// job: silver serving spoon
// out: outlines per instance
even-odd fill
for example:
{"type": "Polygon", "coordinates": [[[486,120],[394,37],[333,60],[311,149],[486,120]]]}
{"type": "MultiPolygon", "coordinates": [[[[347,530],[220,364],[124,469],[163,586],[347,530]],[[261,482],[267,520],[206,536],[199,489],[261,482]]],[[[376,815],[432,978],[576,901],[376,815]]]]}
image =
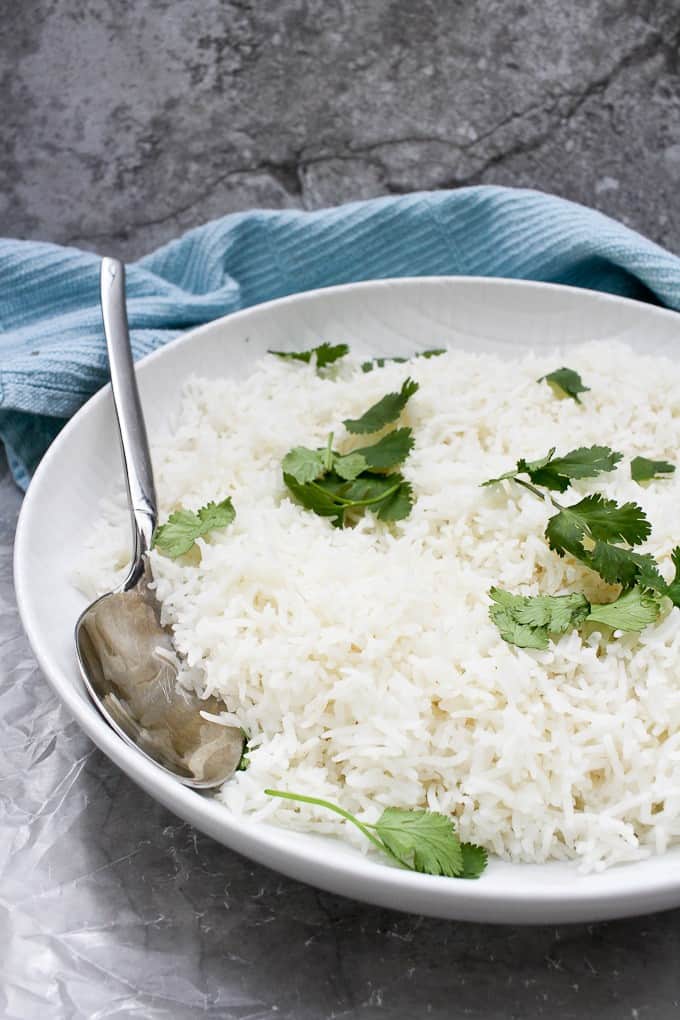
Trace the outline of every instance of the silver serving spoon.
{"type": "Polygon", "coordinates": [[[125,274],[122,262],[104,257],[101,268],[101,301],[114,404],[119,430],[133,532],[132,562],[126,579],[118,588],[94,601],[81,615],[75,627],[76,652],[83,680],[97,708],[116,732],[127,742],[187,786],[204,789],[220,785],[233,774],[242,756],[243,736],[239,727],[221,725],[204,718],[201,712],[219,713],[223,706],[215,699],[202,700],[178,683],[181,666],[169,633],[160,625],[159,608],[149,584],[151,576],[147,558],[157,520],[157,506],[148,442],[135,376],[129,338],[125,299],[125,274]]]}

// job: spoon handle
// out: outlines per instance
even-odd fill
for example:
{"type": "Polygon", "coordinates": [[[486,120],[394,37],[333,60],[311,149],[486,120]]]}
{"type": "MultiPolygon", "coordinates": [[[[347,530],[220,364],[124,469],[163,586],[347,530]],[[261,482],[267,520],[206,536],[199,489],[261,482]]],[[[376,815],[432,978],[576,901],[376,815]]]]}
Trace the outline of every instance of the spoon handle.
{"type": "Polygon", "coordinates": [[[149,550],[157,520],[157,506],[152,467],[145,424],[135,376],[128,327],[125,297],[125,268],[119,260],[106,257],[102,259],[100,278],[102,314],[110,369],[113,400],[118,424],[133,530],[133,558],[129,574],[123,585],[124,591],[136,584],[144,570],[144,555],[149,550]]]}

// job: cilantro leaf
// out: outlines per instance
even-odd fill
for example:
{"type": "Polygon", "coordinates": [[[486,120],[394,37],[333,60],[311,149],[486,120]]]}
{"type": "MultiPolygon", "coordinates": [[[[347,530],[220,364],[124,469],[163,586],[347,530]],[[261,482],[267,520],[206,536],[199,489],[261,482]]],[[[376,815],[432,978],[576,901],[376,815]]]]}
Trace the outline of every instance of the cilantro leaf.
{"type": "Polygon", "coordinates": [[[211,502],[196,512],[181,509],[171,514],[166,523],[156,528],[151,548],[158,548],[160,552],[172,558],[176,558],[190,550],[198,538],[215,529],[222,528],[233,522],[236,515],[231,499],[228,497],[219,503],[211,502]]]}
{"type": "Polygon", "coordinates": [[[405,481],[399,472],[386,475],[366,473],[344,486],[339,493],[343,498],[355,506],[360,504],[367,505],[381,504],[395,493],[405,481]]]}
{"type": "Polygon", "coordinates": [[[534,461],[527,461],[524,457],[517,461],[516,470],[507,472],[498,478],[487,481],[483,485],[489,485],[507,479],[515,480],[519,474],[527,474],[534,484],[541,485],[551,490],[563,492],[570,486],[572,480],[598,476],[600,473],[612,471],[622,458],[621,454],[613,451],[607,446],[594,445],[590,447],[581,447],[571,451],[561,457],[555,457],[555,447],[551,449],[545,457],[534,461]]]}
{"type": "MultiPolygon", "coordinates": [[[[403,363],[409,360],[405,357],[377,357],[361,363],[362,372],[367,373],[371,371],[376,367],[384,367],[386,363],[403,363]]],[[[429,359],[446,353],[446,348],[435,348],[414,353],[413,357],[419,357],[429,359]]]]}
{"type": "Polygon", "coordinates": [[[157,527],[153,537],[152,548],[157,548],[166,555],[175,558],[185,553],[191,549],[200,531],[200,522],[195,513],[187,510],[177,510],[170,515],[166,524],[157,527]]]}
{"type": "Polygon", "coordinates": [[[583,594],[575,593],[565,596],[519,596],[493,587],[489,593],[494,602],[488,611],[504,640],[519,647],[541,650],[547,649],[550,634],[562,634],[585,623],[597,623],[625,631],[639,631],[656,620],[659,614],[662,594],[645,589],[639,584],[623,591],[614,602],[606,604],[590,604],[583,594]]]}
{"type": "Polygon", "coordinates": [[[353,480],[369,469],[386,470],[396,466],[406,459],[413,447],[414,443],[411,428],[401,428],[387,434],[371,446],[359,448],[346,455],[340,455],[333,451],[310,451],[303,448],[296,448],[288,454],[283,463],[284,469],[295,476],[299,482],[310,481],[320,477],[330,467],[344,480],[353,480]],[[297,457],[290,460],[292,454],[304,453],[304,463],[310,462],[309,477],[301,477],[299,470],[291,470],[291,466],[296,467],[297,457]],[[320,463],[321,469],[312,475],[312,471],[320,463]]]}
{"type": "Polygon", "coordinates": [[[597,572],[607,583],[619,583],[626,587],[632,587],[642,574],[646,585],[660,590],[665,584],[652,557],[618,545],[622,541],[633,547],[648,538],[651,528],[643,510],[635,503],[618,504],[597,493],[569,507],[563,508],[554,516],[549,519],[545,534],[551,548],[561,556],[568,552],[597,572]]]}
{"type": "Polygon", "coordinates": [[[352,511],[365,507],[372,508],[380,519],[387,521],[395,521],[406,517],[412,508],[412,492],[410,484],[398,473],[379,475],[367,472],[350,481],[346,482],[331,475],[317,483],[326,491],[332,494],[337,503],[344,507],[344,512],[352,511]]]}
{"type": "Polygon", "coordinates": [[[333,467],[337,474],[344,480],[353,480],[368,468],[368,464],[360,452],[355,452],[342,456],[336,456],[333,461],[333,467]]]}
{"type": "Polygon", "coordinates": [[[350,433],[361,434],[376,432],[398,419],[410,397],[419,389],[418,383],[408,378],[403,384],[401,390],[397,393],[389,393],[371,407],[358,419],[344,419],[344,425],[350,433]]]}
{"type": "Polygon", "coordinates": [[[398,473],[383,475],[365,473],[351,480],[344,479],[334,472],[330,472],[320,479],[301,485],[294,477],[284,473],[284,482],[302,505],[321,516],[333,517],[335,526],[344,526],[346,513],[366,508],[372,509],[380,519],[387,521],[397,521],[407,516],[413,505],[411,485],[398,473]]]}
{"type": "Polygon", "coordinates": [[[519,647],[542,650],[548,647],[550,634],[562,634],[572,627],[578,627],[587,616],[590,608],[588,601],[582,594],[576,593],[563,596],[525,596],[515,595],[493,586],[489,593],[493,603],[489,609],[489,614],[504,640],[519,647]]]}
{"type": "Polygon", "coordinates": [[[659,592],[665,592],[666,585],[651,554],[640,554],[628,548],[597,541],[592,550],[579,557],[585,563],[599,574],[609,584],[620,584],[627,588],[639,583],[646,588],[651,588],[659,592]]]}
{"type": "Polygon", "coordinates": [[[382,368],[388,363],[405,363],[408,359],[405,357],[394,356],[396,357],[377,357],[367,361],[362,362],[361,367],[363,372],[366,373],[373,371],[374,368],[382,368]]]}
{"type": "Polygon", "coordinates": [[[641,485],[646,482],[662,478],[675,472],[675,466],[671,462],[652,460],[644,457],[638,456],[631,461],[631,478],[637,483],[641,485]]]}
{"type": "Polygon", "coordinates": [[[568,507],[562,509],[548,521],[546,532],[550,547],[560,555],[567,551],[571,552],[579,558],[583,558],[584,551],[583,538],[613,542],[626,542],[633,547],[645,541],[651,533],[651,527],[642,508],[632,502],[619,505],[613,500],[606,498],[599,493],[595,493],[568,507]]]}
{"type": "Polygon", "coordinates": [[[302,484],[292,475],[284,472],[283,476],[285,484],[298,501],[306,508],[314,512],[318,515],[333,518],[333,523],[337,526],[342,526],[344,521],[345,505],[335,500],[333,492],[315,481],[302,484]]]}
{"type": "Polygon", "coordinates": [[[586,622],[603,624],[612,628],[624,631],[640,631],[657,620],[660,610],[660,596],[636,586],[624,592],[612,603],[601,605],[592,605],[586,622]]]}
{"type": "Polygon", "coordinates": [[[579,393],[588,392],[589,388],[583,385],[581,377],[578,372],[568,368],[563,367],[539,378],[538,382],[546,381],[552,389],[564,395],[573,399],[578,403],[581,403],[579,393]]]}
{"type": "Polygon", "coordinates": [[[324,799],[286,791],[264,789],[265,795],[318,806],[336,813],[358,828],[369,841],[401,867],[427,874],[461,878],[478,878],[487,864],[487,852],[483,848],[467,843],[461,844],[455,832],[453,820],[439,813],[426,810],[411,810],[387,807],[375,824],[365,823],[340,806],[324,799]]]}
{"type": "Polygon", "coordinates": [[[241,757],[235,771],[245,771],[248,767],[250,763],[249,754],[249,740],[247,732],[243,728],[241,731],[243,740],[241,757]]]}
{"type": "Polygon", "coordinates": [[[613,471],[622,458],[622,454],[613,451],[607,446],[594,445],[590,447],[581,447],[572,451],[561,457],[548,458],[545,463],[537,462],[531,463],[521,462],[534,483],[554,490],[565,491],[571,480],[594,477],[601,473],[613,471]]]}
{"type": "Polygon", "coordinates": [[[506,642],[521,648],[528,648],[538,650],[545,650],[549,644],[549,636],[546,628],[536,628],[526,624],[519,623],[507,607],[500,605],[492,605],[489,610],[489,614],[492,620],[497,627],[502,638],[506,642]]]}
{"type": "Polygon", "coordinates": [[[283,359],[300,361],[309,364],[315,355],[316,361],[316,369],[320,370],[334,363],[349,353],[349,346],[343,343],[335,345],[325,342],[307,351],[293,352],[269,350],[268,353],[283,359]]]}
{"type": "Polygon", "coordinates": [[[475,879],[479,878],[487,866],[488,860],[488,853],[486,849],[475,844],[463,842],[461,847],[463,862],[463,869],[462,873],[459,877],[467,879],[475,879]]]}
{"type": "Polygon", "coordinates": [[[411,427],[403,427],[395,430],[387,434],[374,444],[367,447],[361,447],[348,456],[362,455],[367,467],[374,470],[385,470],[401,464],[408,456],[412,450],[414,445],[413,433],[411,427]]]}
{"type": "Polygon", "coordinates": [[[646,540],[651,532],[651,527],[642,508],[631,502],[621,505],[597,493],[570,507],[562,508],[558,514],[550,518],[545,533],[551,548],[561,556],[568,552],[595,571],[608,583],[631,588],[637,583],[644,589],[651,589],[660,594],[668,594],[668,586],[660,573],[654,557],[647,553],[636,552],[632,547],[646,540]]]}
{"type": "Polygon", "coordinates": [[[638,569],[636,582],[642,589],[650,589],[660,594],[665,595],[669,595],[669,588],[659,570],[658,564],[652,555],[648,553],[644,554],[632,552],[630,554],[634,561],[638,569]]]}
{"type": "Polygon", "coordinates": [[[545,627],[550,633],[561,634],[579,623],[588,612],[588,602],[579,592],[561,596],[512,596],[513,601],[512,612],[518,622],[536,627],[545,627]]]}
{"type": "Polygon", "coordinates": [[[680,545],[672,551],[671,558],[675,571],[674,579],[665,587],[663,594],[670,598],[675,607],[680,608],[680,545]]]}
{"type": "Polygon", "coordinates": [[[395,808],[386,808],[374,827],[376,832],[389,851],[408,868],[422,873],[452,877],[460,877],[464,871],[462,849],[451,819],[439,813],[422,810],[407,810],[395,808]]]}
{"type": "Polygon", "coordinates": [[[326,470],[326,456],[324,450],[314,450],[303,447],[295,447],[289,451],[283,459],[282,466],[284,473],[292,477],[301,485],[322,477],[326,470]]]}
{"type": "MultiPolygon", "coordinates": [[[[373,444],[343,455],[332,449],[333,433],[329,434],[325,448],[316,450],[300,447],[291,449],[282,461],[284,482],[294,496],[306,509],[330,518],[336,527],[344,526],[347,515],[369,507],[382,521],[396,521],[408,516],[414,503],[411,484],[399,472],[383,473],[399,464],[408,456],[414,445],[412,429],[405,427],[391,431],[373,444]]],[[[400,393],[389,394],[367,412],[358,423],[367,430],[380,427],[376,422],[385,422],[398,415],[411,394],[417,390],[417,385],[407,378],[400,393]]]]}
{"type": "Polygon", "coordinates": [[[398,487],[384,497],[377,508],[377,515],[380,520],[392,522],[404,519],[410,514],[414,503],[413,493],[411,484],[400,475],[387,475],[391,479],[398,477],[400,481],[398,487]]]}

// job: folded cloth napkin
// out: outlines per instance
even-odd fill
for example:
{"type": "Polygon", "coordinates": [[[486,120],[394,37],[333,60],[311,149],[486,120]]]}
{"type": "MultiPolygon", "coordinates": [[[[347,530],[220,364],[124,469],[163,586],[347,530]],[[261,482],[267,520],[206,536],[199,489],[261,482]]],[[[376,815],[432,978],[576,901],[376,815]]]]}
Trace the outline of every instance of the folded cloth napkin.
{"type": "MultiPolygon", "coordinates": [[[[134,356],[139,358],[189,328],[265,300],[329,285],[378,278],[431,275],[482,275],[557,282],[615,293],[680,309],[680,259],[616,221],[580,205],[538,192],[494,187],[476,187],[371,200],[318,211],[253,211],[229,215],[198,228],[127,267],[128,312],[134,356]]],[[[0,239],[0,433],[16,483],[25,488],[40,457],[66,420],[108,379],[99,302],[99,259],[96,255],[50,244],[0,239]]]]}

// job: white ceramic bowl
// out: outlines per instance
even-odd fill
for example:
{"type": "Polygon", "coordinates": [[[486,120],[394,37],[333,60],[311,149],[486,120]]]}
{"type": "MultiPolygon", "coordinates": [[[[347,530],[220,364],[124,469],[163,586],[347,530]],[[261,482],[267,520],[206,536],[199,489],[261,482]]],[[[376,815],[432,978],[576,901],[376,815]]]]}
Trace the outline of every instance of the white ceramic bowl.
{"type": "MultiPolygon", "coordinates": [[[[215,800],[182,787],[121,741],[88,701],[76,667],[72,629],[85,601],[68,580],[80,554],[82,531],[97,515],[99,501],[118,477],[123,485],[109,387],[94,396],[63,430],[40,464],[24,502],[16,536],[15,573],[19,610],[37,659],[57,694],[93,741],[136,782],[169,809],[225,845],[279,871],[322,888],[389,907],[453,919],[521,923],[551,923],[603,919],[668,908],[680,904],[680,851],[581,877],[574,866],[557,863],[539,866],[513,865],[493,859],[480,881],[460,881],[400,871],[337,841],[236,818],[215,800]]],[[[323,341],[349,341],[355,350],[378,355],[410,354],[415,349],[447,345],[502,352],[511,358],[519,347],[563,347],[593,339],[620,339],[641,348],[680,358],[680,316],[631,301],[566,287],[491,279],[429,278],[366,283],[319,290],[258,306],[194,330],[143,360],[138,367],[140,390],[150,433],[165,420],[188,373],[243,376],[267,348],[298,349],[323,341]]]]}

